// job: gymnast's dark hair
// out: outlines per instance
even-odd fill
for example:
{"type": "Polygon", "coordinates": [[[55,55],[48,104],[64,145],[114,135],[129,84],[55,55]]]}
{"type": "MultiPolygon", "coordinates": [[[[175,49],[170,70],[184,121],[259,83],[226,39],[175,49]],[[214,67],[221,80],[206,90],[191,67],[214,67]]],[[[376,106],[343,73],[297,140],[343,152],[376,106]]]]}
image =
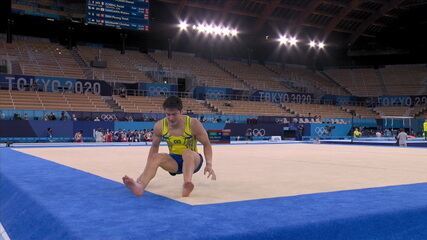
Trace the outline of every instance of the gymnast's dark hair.
{"type": "Polygon", "coordinates": [[[169,96],[163,103],[163,109],[169,108],[170,109],[178,109],[180,112],[183,108],[182,100],[179,97],[175,96],[169,96]]]}

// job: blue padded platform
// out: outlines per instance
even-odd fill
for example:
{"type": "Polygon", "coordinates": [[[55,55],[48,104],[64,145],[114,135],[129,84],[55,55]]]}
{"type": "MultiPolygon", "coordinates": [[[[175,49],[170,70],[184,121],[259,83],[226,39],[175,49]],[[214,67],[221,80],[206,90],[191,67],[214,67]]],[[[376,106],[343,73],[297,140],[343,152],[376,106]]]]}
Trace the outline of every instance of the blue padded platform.
{"type": "Polygon", "coordinates": [[[360,239],[427,239],[427,184],[418,184],[314,194],[217,204],[191,206],[148,192],[142,198],[136,198],[121,184],[100,177],[6,148],[0,148],[0,220],[12,240],[29,239],[190,239],[360,239]]]}

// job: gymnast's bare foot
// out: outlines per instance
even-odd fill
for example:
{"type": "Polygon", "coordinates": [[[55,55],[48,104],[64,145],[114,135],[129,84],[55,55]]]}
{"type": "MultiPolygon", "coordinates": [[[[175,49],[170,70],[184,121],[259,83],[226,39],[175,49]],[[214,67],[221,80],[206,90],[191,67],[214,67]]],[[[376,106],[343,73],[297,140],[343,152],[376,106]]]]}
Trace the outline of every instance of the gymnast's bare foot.
{"type": "Polygon", "coordinates": [[[127,176],[124,176],[122,179],[124,184],[137,196],[142,196],[144,192],[144,189],[142,184],[136,182],[131,178],[127,176]]]}
{"type": "Polygon", "coordinates": [[[193,190],[194,188],[194,184],[190,182],[185,182],[183,186],[182,197],[188,197],[193,190]]]}

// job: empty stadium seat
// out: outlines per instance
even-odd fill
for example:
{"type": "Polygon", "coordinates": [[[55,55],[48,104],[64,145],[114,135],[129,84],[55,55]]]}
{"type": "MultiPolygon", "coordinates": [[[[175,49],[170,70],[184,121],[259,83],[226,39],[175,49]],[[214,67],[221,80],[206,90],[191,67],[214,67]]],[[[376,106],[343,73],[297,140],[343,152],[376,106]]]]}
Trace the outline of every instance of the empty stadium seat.
{"type": "Polygon", "coordinates": [[[207,86],[214,87],[241,89],[248,89],[243,83],[239,81],[234,78],[229,74],[220,69],[219,67],[203,58],[195,57],[194,54],[174,53],[173,54],[171,59],[168,58],[167,52],[161,51],[157,51],[149,54],[157,61],[166,69],[171,69],[173,70],[186,72],[195,75],[198,82],[197,85],[207,86]]]}
{"type": "Polygon", "coordinates": [[[100,55],[100,60],[107,62],[107,68],[91,68],[93,75],[93,79],[103,80],[113,82],[152,82],[146,74],[144,73],[143,68],[152,68],[157,69],[157,64],[148,58],[145,54],[135,51],[127,50],[125,55],[118,50],[106,48],[96,48],[84,46],[78,46],[77,51],[84,60],[87,66],[90,66],[90,62],[100,55]]]}
{"type": "Polygon", "coordinates": [[[288,110],[298,115],[299,116],[305,116],[303,117],[311,116],[309,117],[319,116],[322,118],[351,118],[351,114],[343,110],[338,106],[333,105],[311,104],[307,104],[287,103],[283,103],[283,106],[288,110]]]}
{"type": "Polygon", "coordinates": [[[229,71],[236,75],[241,79],[245,81],[253,87],[253,88],[261,90],[266,90],[284,92],[293,92],[293,90],[288,88],[282,83],[280,81],[279,75],[259,64],[255,63],[250,65],[238,61],[222,60],[215,61],[229,71]]]}
{"type": "Polygon", "coordinates": [[[0,108],[5,109],[39,110],[83,111],[96,112],[111,112],[112,110],[99,95],[87,94],[63,93],[38,92],[22,91],[8,91],[0,90],[0,99],[1,101],[0,108]]]}
{"type": "Polygon", "coordinates": [[[226,100],[208,100],[209,104],[223,114],[234,115],[242,115],[265,116],[295,116],[292,114],[288,113],[282,108],[281,108],[279,104],[268,102],[244,101],[240,101],[234,100],[230,101],[226,100]]]}

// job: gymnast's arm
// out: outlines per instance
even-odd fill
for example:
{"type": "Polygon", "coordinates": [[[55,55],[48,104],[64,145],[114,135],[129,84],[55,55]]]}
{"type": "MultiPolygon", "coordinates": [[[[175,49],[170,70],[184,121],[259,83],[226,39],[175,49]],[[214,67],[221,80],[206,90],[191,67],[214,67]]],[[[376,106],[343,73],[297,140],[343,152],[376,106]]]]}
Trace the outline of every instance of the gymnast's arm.
{"type": "Polygon", "coordinates": [[[159,152],[159,148],[161,140],[161,136],[162,126],[161,121],[159,121],[155,124],[152,137],[152,143],[147,159],[151,159],[153,155],[159,152]]]}
{"type": "Polygon", "coordinates": [[[204,154],[206,161],[206,166],[204,172],[204,174],[209,173],[208,178],[212,176],[211,180],[216,180],[216,176],[214,171],[212,168],[212,160],[213,158],[212,147],[209,140],[207,133],[203,126],[199,120],[193,118],[191,121],[191,126],[192,132],[196,138],[203,146],[204,150],[204,154]]]}

